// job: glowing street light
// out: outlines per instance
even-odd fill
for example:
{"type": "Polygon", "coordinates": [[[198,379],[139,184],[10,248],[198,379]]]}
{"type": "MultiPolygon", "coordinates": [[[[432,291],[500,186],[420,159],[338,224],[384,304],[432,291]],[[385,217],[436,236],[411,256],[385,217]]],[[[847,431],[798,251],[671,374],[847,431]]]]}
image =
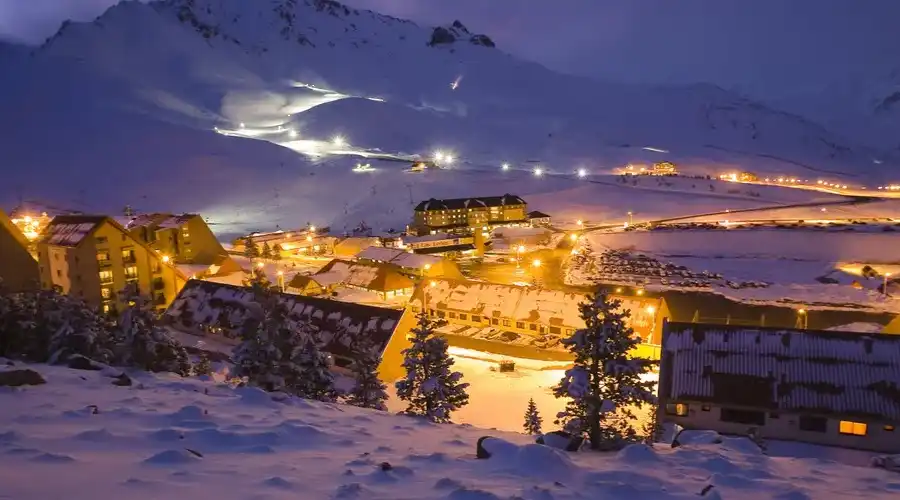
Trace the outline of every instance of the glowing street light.
{"type": "Polygon", "coordinates": [[[245,125],[242,121],[239,125],[240,128],[243,129],[245,128],[245,125]]]}
{"type": "Polygon", "coordinates": [[[542,263],[540,259],[536,259],[532,261],[532,267],[537,268],[541,267],[542,263]]]}
{"type": "Polygon", "coordinates": [[[170,261],[170,257],[167,255],[163,255],[162,258],[162,262],[165,263],[169,263],[170,261]]]}
{"type": "Polygon", "coordinates": [[[539,167],[536,167],[533,172],[536,177],[539,177],[543,175],[543,169],[539,167]]]}
{"type": "Polygon", "coordinates": [[[257,264],[257,268],[259,269],[263,269],[265,265],[263,262],[258,262],[257,264]]]}
{"type": "Polygon", "coordinates": [[[628,211],[627,214],[629,217],[629,226],[633,225],[633,213],[632,211],[628,211]]]}
{"type": "Polygon", "coordinates": [[[314,233],[316,230],[316,226],[314,225],[310,225],[309,227],[309,231],[314,233]]]}
{"type": "Polygon", "coordinates": [[[292,138],[297,138],[298,136],[298,132],[295,130],[291,129],[289,132],[289,137],[292,138]]]}
{"type": "Polygon", "coordinates": [[[640,296],[644,295],[645,291],[642,289],[638,289],[636,292],[637,295],[640,296]]]}
{"type": "Polygon", "coordinates": [[[578,240],[578,235],[575,233],[571,233],[570,236],[571,241],[575,242],[576,241],[578,240]]]}
{"type": "Polygon", "coordinates": [[[887,272],[886,272],[884,276],[883,293],[885,295],[887,295],[887,285],[888,279],[892,274],[893,273],[887,272]]]}
{"type": "Polygon", "coordinates": [[[434,154],[434,160],[438,162],[442,162],[445,158],[445,154],[441,151],[436,151],[434,154]]]}
{"type": "Polygon", "coordinates": [[[617,287],[615,290],[615,293],[619,294],[623,292],[623,289],[621,287],[617,287]]]}
{"type": "Polygon", "coordinates": [[[346,145],[346,141],[344,137],[338,135],[334,137],[333,136],[332,143],[333,145],[338,147],[342,147],[346,145]]]}
{"type": "Polygon", "coordinates": [[[651,315],[655,313],[656,309],[654,306],[650,305],[646,307],[646,312],[651,315]]]}
{"type": "Polygon", "coordinates": [[[586,177],[587,173],[586,169],[580,168],[577,171],[577,175],[579,178],[583,178],[586,177]]]}
{"type": "Polygon", "coordinates": [[[454,162],[455,158],[451,155],[447,154],[444,159],[445,163],[450,164],[451,164],[454,162]]]}
{"type": "Polygon", "coordinates": [[[576,224],[579,226],[583,226],[584,223],[583,220],[579,219],[576,222],[576,224]]]}
{"type": "Polygon", "coordinates": [[[510,166],[508,163],[503,163],[501,167],[502,169],[502,170],[506,171],[509,170],[510,166]]]}
{"type": "Polygon", "coordinates": [[[277,271],[277,275],[278,283],[281,289],[281,292],[284,293],[285,291],[284,273],[282,270],[278,270],[280,271],[277,271]]]}

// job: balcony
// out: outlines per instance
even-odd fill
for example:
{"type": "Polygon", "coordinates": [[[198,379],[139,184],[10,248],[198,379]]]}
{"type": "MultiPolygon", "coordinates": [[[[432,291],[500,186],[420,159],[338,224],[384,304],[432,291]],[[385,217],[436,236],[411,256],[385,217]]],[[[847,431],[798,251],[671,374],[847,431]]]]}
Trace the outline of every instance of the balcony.
{"type": "Polygon", "coordinates": [[[122,260],[123,264],[132,264],[136,263],[136,257],[133,253],[128,255],[123,255],[122,260]]]}

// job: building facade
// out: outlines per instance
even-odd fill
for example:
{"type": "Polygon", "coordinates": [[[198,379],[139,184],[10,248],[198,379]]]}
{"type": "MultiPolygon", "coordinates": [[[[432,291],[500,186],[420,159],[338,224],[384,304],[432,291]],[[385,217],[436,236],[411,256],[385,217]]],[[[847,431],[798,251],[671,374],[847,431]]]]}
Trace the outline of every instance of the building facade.
{"type": "Polygon", "coordinates": [[[7,216],[4,212],[0,209],[0,289],[15,292],[40,288],[40,280],[38,263],[29,250],[29,241],[19,229],[7,216]]]}
{"type": "Polygon", "coordinates": [[[727,434],[747,435],[751,431],[764,438],[801,441],[810,443],[885,452],[900,451],[900,388],[900,337],[891,335],[677,323],[666,323],[663,335],[663,351],[659,384],[659,420],[678,424],[687,429],[712,430],[727,434]]]}
{"type": "Polygon", "coordinates": [[[197,214],[184,214],[176,215],[164,213],[141,214],[131,220],[126,226],[132,236],[145,243],[158,252],[171,258],[180,263],[211,265],[227,253],[202,217],[197,214]]]}
{"type": "Polygon", "coordinates": [[[421,202],[415,207],[413,221],[410,230],[419,234],[427,234],[432,231],[441,232],[468,232],[475,228],[509,224],[527,224],[527,204],[521,197],[509,194],[498,196],[471,198],[445,199],[431,199],[421,202]]]}
{"type": "Polygon", "coordinates": [[[175,266],[173,262],[146,244],[132,236],[130,232],[111,218],[104,216],[69,215],[55,217],[47,227],[38,242],[38,259],[41,283],[44,288],[55,288],[63,293],[78,297],[106,312],[122,310],[124,303],[119,293],[129,284],[136,284],[142,295],[150,297],[158,308],[164,308],[173,300],[187,279],[175,266]]]}

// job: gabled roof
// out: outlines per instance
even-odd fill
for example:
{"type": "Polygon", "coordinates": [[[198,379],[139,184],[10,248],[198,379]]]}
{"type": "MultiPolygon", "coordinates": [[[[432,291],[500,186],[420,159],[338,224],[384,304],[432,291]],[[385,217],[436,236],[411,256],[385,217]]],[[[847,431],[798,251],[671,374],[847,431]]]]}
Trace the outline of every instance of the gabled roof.
{"type": "Polygon", "coordinates": [[[126,228],[130,230],[139,227],[144,227],[153,230],[168,228],[177,228],[188,222],[193,218],[198,216],[198,214],[190,214],[188,213],[175,215],[167,213],[150,213],[139,215],[133,218],[126,224],[126,228]]]}
{"type": "Polygon", "coordinates": [[[383,247],[369,247],[357,254],[356,258],[363,261],[368,260],[372,261],[389,263],[401,267],[413,269],[424,269],[428,266],[432,267],[442,263],[442,258],[434,256],[420,255],[407,252],[403,250],[383,247]]]}
{"type": "Polygon", "coordinates": [[[317,282],[328,285],[335,284],[354,286],[377,292],[384,292],[414,288],[414,282],[387,265],[334,259],[313,275],[317,282]]]}
{"type": "Polygon", "coordinates": [[[294,275],[287,285],[288,288],[304,289],[311,283],[321,287],[323,286],[316,280],[314,276],[299,274],[299,273],[294,275]]]}
{"type": "Polygon", "coordinates": [[[551,216],[545,213],[538,211],[532,211],[527,214],[527,218],[531,219],[538,218],[550,218],[551,216]]]}
{"type": "Polygon", "coordinates": [[[116,226],[121,228],[121,226],[110,218],[106,216],[98,215],[59,215],[54,217],[44,230],[40,238],[39,243],[57,246],[61,246],[74,248],[81,244],[84,239],[90,235],[106,221],[116,226]]]}
{"type": "MultiPolygon", "coordinates": [[[[326,351],[336,355],[350,356],[350,345],[355,336],[364,335],[370,338],[381,352],[386,346],[398,325],[404,311],[284,293],[276,295],[288,308],[293,328],[299,331],[301,323],[310,323],[319,328],[326,351]]],[[[165,317],[177,325],[186,314],[195,324],[226,323],[234,335],[239,335],[246,322],[250,328],[258,321],[259,306],[255,301],[253,293],[245,287],[192,279],[184,287],[165,313],[165,317]]]]}
{"type": "Polygon", "coordinates": [[[662,372],[668,381],[661,391],[668,392],[671,400],[707,401],[719,404],[811,413],[825,415],[871,417],[900,422],[900,336],[841,332],[669,323],[663,334],[664,351],[662,372]]]}
{"type": "Polygon", "coordinates": [[[456,209],[494,207],[513,205],[522,205],[527,204],[521,197],[507,193],[501,196],[478,197],[470,198],[442,199],[436,199],[432,198],[428,200],[420,202],[413,210],[417,211],[447,210],[456,209]]]}
{"type": "Polygon", "coordinates": [[[2,209],[0,209],[0,228],[4,229],[24,248],[28,249],[29,242],[25,236],[2,209]]]}

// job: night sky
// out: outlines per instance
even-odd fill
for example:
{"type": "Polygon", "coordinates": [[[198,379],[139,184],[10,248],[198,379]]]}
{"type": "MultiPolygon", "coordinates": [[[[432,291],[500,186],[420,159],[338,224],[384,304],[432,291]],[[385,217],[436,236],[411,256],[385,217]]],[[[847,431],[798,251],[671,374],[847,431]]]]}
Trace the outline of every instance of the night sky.
{"type": "MultiPolygon", "coordinates": [[[[782,97],[863,74],[883,75],[900,68],[900,31],[895,24],[900,17],[900,0],[458,0],[344,0],[348,4],[414,20],[424,25],[445,24],[458,18],[472,30],[490,35],[503,50],[563,71],[615,80],[657,83],[690,83],[703,81],[765,97],[782,97]]],[[[36,44],[53,33],[64,18],[91,19],[116,0],[0,0],[0,37],[36,44]]]]}

